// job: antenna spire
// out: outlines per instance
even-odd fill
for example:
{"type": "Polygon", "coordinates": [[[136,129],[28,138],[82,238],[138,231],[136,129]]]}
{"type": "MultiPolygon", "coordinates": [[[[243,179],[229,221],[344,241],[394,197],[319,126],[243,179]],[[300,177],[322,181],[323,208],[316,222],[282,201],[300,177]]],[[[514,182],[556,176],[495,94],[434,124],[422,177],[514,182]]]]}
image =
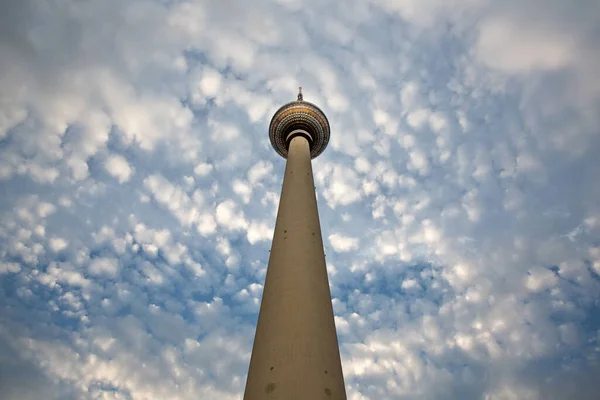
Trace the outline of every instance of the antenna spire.
{"type": "Polygon", "coordinates": [[[299,87],[299,92],[297,98],[298,101],[303,101],[302,87],[299,87]]]}

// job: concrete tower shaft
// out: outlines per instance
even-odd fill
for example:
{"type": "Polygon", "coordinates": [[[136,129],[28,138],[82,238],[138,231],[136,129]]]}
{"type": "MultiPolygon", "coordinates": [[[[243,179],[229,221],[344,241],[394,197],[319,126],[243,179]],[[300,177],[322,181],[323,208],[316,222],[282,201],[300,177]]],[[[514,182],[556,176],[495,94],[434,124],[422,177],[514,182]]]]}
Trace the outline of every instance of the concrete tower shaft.
{"type": "Polygon", "coordinates": [[[311,164],[311,142],[302,134],[291,138],[285,149],[287,160],[281,195],[270,256],[244,396],[244,400],[341,400],[346,399],[345,389],[326,267],[311,164]]]}

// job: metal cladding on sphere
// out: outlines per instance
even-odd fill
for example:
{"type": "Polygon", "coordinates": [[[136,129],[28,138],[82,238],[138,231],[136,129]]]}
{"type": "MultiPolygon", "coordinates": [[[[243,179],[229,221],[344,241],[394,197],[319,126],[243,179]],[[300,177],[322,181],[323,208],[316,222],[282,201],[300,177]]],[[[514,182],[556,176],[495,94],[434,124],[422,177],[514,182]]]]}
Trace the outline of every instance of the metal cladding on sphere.
{"type": "Polygon", "coordinates": [[[298,96],[298,100],[284,105],[277,111],[270,122],[269,133],[271,143],[276,152],[283,157],[287,158],[289,144],[292,138],[298,136],[303,136],[308,140],[310,147],[310,152],[311,158],[315,158],[322,153],[328,144],[330,135],[330,125],[323,111],[315,105],[309,102],[303,101],[301,91],[298,96]]]}

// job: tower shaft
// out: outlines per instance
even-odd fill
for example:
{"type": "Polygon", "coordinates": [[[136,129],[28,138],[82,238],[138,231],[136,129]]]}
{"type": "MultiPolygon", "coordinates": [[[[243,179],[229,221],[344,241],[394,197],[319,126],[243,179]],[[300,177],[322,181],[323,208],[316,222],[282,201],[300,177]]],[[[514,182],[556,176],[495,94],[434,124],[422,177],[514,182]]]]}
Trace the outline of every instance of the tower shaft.
{"type": "Polygon", "coordinates": [[[325,260],[312,171],[309,143],[303,136],[296,136],[289,144],[285,174],[258,321],[244,396],[244,400],[335,400],[346,399],[345,390],[325,260]]]}

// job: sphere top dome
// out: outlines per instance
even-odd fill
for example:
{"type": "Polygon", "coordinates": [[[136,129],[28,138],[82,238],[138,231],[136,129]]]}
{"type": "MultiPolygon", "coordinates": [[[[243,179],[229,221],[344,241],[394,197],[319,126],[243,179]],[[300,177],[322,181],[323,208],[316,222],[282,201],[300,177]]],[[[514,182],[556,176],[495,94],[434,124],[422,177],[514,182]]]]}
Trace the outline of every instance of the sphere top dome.
{"type": "Polygon", "coordinates": [[[309,143],[311,158],[315,158],[322,153],[328,144],[330,135],[330,126],[326,116],[320,108],[309,102],[304,101],[301,89],[300,89],[297,101],[290,102],[280,107],[274,115],[270,123],[269,130],[269,134],[271,143],[276,152],[283,157],[287,159],[289,143],[293,137],[300,136],[305,137],[309,143]]]}

